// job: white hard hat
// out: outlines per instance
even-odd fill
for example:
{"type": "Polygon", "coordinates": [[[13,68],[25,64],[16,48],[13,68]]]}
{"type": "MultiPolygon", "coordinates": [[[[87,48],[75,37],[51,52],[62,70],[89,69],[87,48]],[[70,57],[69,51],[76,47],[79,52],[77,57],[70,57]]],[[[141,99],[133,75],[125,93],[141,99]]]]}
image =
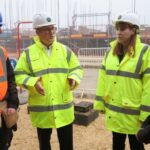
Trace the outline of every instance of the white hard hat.
{"type": "Polygon", "coordinates": [[[138,18],[137,14],[130,12],[127,12],[120,14],[115,21],[115,24],[121,22],[129,23],[130,24],[134,25],[139,28],[140,26],[139,18],[138,18]]]}
{"type": "Polygon", "coordinates": [[[50,16],[46,13],[43,13],[39,14],[35,14],[33,18],[33,28],[35,29],[46,26],[51,25],[55,25],[55,24],[52,20],[50,16]]]}

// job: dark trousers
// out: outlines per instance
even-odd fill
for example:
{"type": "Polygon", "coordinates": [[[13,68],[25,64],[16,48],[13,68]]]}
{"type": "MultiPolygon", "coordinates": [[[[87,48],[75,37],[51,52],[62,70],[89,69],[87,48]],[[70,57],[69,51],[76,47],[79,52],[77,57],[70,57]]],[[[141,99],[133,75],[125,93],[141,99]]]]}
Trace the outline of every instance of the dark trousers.
{"type": "Polygon", "coordinates": [[[0,129],[0,150],[8,150],[8,149],[10,146],[13,135],[12,128],[8,129],[5,125],[3,118],[2,119],[2,127],[0,129]]]}
{"type": "MultiPolygon", "coordinates": [[[[113,150],[125,150],[125,143],[126,137],[127,135],[125,134],[118,133],[114,132],[112,132],[113,138],[113,150]]],[[[144,150],[144,145],[140,142],[137,140],[135,135],[128,135],[128,136],[129,140],[130,148],[132,150],[144,150]]]]}
{"type": "MultiPolygon", "coordinates": [[[[60,150],[73,150],[73,125],[71,124],[68,125],[57,129],[57,134],[59,142],[60,150]]],[[[37,133],[39,141],[40,150],[51,150],[50,140],[51,140],[52,129],[51,128],[45,129],[37,128],[37,133]]]]}

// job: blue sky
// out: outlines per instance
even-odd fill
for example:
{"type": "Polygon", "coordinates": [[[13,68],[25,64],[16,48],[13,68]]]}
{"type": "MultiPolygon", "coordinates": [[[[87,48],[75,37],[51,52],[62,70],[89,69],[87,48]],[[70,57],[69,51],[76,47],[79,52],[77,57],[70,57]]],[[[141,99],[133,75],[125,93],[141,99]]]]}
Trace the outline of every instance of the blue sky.
{"type": "MultiPolygon", "coordinates": [[[[48,12],[52,17],[58,25],[58,20],[59,22],[59,26],[61,27],[65,27],[72,24],[72,18],[73,14],[98,13],[107,13],[111,10],[111,20],[113,20],[117,14],[121,12],[128,11],[135,11],[139,14],[140,20],[141,23],[148,24],[150,25],[150,14],[149,12],[150,0],[0,0],[0,10],[2,13],[4,17],[5,27],[11,28],[15,27],[17,21],[31,21],[33,16],[35,13],[44,12],[48,12]],[[59,3],[59,12],[58,9],[58,1],[59,3]]],[[[106,17],[101,17],[96,20],[99,23],[103,24],[107,23],[107,17],[105,16],[106,17]]],[[[83,23],[83,18],[78,18],[79,25],[83,23]]]]}

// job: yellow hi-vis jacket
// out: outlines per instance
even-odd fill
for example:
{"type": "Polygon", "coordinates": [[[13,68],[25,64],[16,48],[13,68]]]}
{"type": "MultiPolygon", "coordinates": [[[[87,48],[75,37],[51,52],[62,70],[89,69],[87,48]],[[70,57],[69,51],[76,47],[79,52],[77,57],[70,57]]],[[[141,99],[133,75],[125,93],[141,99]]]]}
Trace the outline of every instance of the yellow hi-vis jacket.
{"type": "Polygon", "coordinates": [[[147,116],[150,115],[150,49],[148,45],[141,43],[140,39],[137,35],[136,40],[136,45],[135,50],[136,48],[135,54],[133,54],[133,50],[130,49],[131,56],[126,53],[123,59],[119,64],[119,59],[117,55],[113,55],[113,51],[116,45],[116,41],[111,43],[111,48],[106,54],[99,71],[98,83],[97,88],[96,97],[94,103],[94,107],[96,110],[100,110],[105,112],[105,122],[106,128],[112,131],[119,133],[130,134],[136,134],[141,125],[141,121],[144,121],[147,116]]]}
{"type": "Polygon", "coordinates": [[[30,46],[24,51],[19,60],[15,69],[16,79],[17,84],[24,87],[28,89],[29,95],[28,105],[28,109],[30,113],[31,120],[34,127],[45,128],[58,128],[64,126],[73,122],[74,118],[74,113],[73,98],[72,91],[69,90],[69,84],[67,79],[70,78],[75,80],[78,86],[83,75],[83,70],[82,70],[78,60],[74,53],[68,48],[62,44],[55,41],[51,47],[51,54],[52,55],[48,56],[47,51],[40,41],[38,37],[34,39],[36,43],[30,46]],[[45,96],[40,95],[36,90],[34,86],[37,81],[41,76],[43,86],[45,91],[45,96]]]}

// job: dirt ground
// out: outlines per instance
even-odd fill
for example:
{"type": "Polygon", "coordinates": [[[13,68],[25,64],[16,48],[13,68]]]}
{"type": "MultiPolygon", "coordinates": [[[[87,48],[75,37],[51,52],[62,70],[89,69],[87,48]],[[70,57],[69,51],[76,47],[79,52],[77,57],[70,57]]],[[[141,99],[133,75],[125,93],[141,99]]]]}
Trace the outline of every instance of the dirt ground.
{"type": "MultiPolygon", "coordinates": [[[[87,126],[84,126],[74,125],[74,149],[77,150],[111,150],[111,132],[107,131],[104,127],[104,117],[103,115],[99,115],[99,116],[97,119],[87,126]]],[[[36,133],[36,129],[32,127],[30,121],[29,116],[27,113],[27,106],[26,104],[20,106],[20,115],[18,123],[18,128],[17,132],[14,133],[14,136],[10,150],[38,150],[38,143],[36,133]]],[[[53,132],[51,142],[52,146],[52,150],[59,150],[58,142],[56,134],[56,130],[52,130],[55,132],[53,132]]],[[[146,145],[146,150],[148,150],[150,149],[150,145],[146,145]]],[[[128,145],[128,141],[126,150],[129,150],[128,145]]]]}
{"type": "MultiPolygon", "coordinates": [[[[99,117],[90,124],[87,126],[83,126],[75,125],[74,123],[74,150],[111,150],[111,132],[107,131],[104,126],[104,116],[100,114],[99,117]]],[[[20,115],[18,123],[18,128],[17,132],[14,133],[14,136],[10,150],[38,150],[38,142],[36,134],[36,129],[31,126],[29,115],[27,113],[27,105],[26,104],[20,106],[20,111],[19,113],[20,115]]],[[[98,71],[97,69],[84,69],[85,73],[84,77],[79,88],[80,93],[79,96],[80,97],[86,93],[87,97],[93,99],[93,91],[95,95],[95,91],[94,89],[96,88],[98,71]],[[91,97],[88,95],[92,95],[91,97]],[[82,92],[80,91],[83,90],[82,92]]],[[[52,150],[59,150],[58,140],[57,139],[56,130],[53,130],[52,138],[51,140],[52,150]]],[[[23,94],[19,95],[20,98],[22,103],[26,103],[27,95],[23,91],[23,94]]],[[[150,145],[146,145],[146,150],[150,150],[150,145]]],[[[126,150],[129,150],[128,140],[126,146],[126,150]]],[[[89,98],[88,101],[90,101],[89,98]]],[[[78,102],[78,100],[75,101],[78,102]]]]}

